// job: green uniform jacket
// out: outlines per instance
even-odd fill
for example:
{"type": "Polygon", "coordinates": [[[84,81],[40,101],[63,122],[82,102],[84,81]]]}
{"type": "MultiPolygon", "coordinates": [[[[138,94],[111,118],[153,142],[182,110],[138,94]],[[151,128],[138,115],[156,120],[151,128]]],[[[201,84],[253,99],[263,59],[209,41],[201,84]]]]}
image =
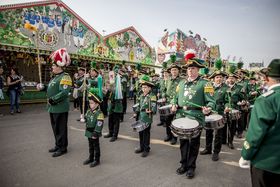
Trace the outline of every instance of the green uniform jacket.
{"type": "Polygon", "coordinates": [[[49,113],[61,113],[68,112],[69,110],[69,93],[72,85],[72,81],[70,76],[67,73],[63,72],[62,73],[55,75],[55,77],[49,82],[47,90],[47,97],[48,99],[52,99],[55,102],[52,105],[48,103],[47,105],[47,109],[49,113]]]}
{"type": "Polygon", "coordinates": [[[239,110],[237,109],[241,108],[236,104],[239,102],[240,102],[245,99],[245,94],[242,90],[242,86],[238,84],[234,84],[232,88],[228,87],[226,100],[227,104],[226,102],[226,107],[232,108],[235,109],[239,110]]]}
{"type": "Polygon", "coordinates": [[[250,160],[252,165],[257,168],[268,171],[274,173],[280,174],[280,101],[280,84],[276,85],[278,86],[272,88],[271,90],[257,98],[251,113],[251,116],[248,130],[241,154],[245,160],[250,160]]]}
{"type": "Polygon", "coordinates": [[[88,82],[89,87],[92,88],[97,88],[98,86],[98,84],[97,77],[93,78],[95,77],[92,77],[87,80],[88,82]]]}
{"type": "Polygon", "coordinates": [[[168,104],[169,103],[170,103],[176,94],[176,89],[179,83],[182,79],[182,77],[181,79],[178,75],[175,79],[170,78],[167,83],[166,92],[167,93],[163,93],[163,97],[165,97],[168,104]]]}
{"type": "MultiPolygon", "coordinates": [[[[123,94],[126,93],[127,93],[128,77],[128,75],[127,74],[123,74],[121,77],[121,81],[122,89],[123,94]]],[[[122,96],[126,97],[125,96],[125,95],[122,96]]]]}
{"type": "Polygon", "coordinates": [[[123,108],[122,99],[115,99],[115,91],[110,91],[111,93],[109,95],[109,107],[108,105],[109,109],[109,114],[116,113],[123,113],[123,108]]]}
{"type": "Polygon", "coordinates": [[[171,103],[173,105],[178,105],[179,108],[176,113],[176,118],[188,117],[192,119],[196,119],[199,123],[201,125],[205,125],[205,116],[202,112],[202,110],[189,110],[179,109],[185,107],[183,106],[192,107],[196,107],[187,102],[191,102],[201,106],[207,106],[213,108],[211,109],[215,109],[215,102],[213,97],[213,93],[214,91],[211,83],[204,79],[200,77],[197,78],[197,79],[191,82],[189,82],[186,80],[181,80],[176,90],[176,94],[171,103]],[[208,87],[212,88],[212,93],[208,92],[209,91],[205,88],[210,88],[208,87]]]}
{"type": "Polygon", "coordinates": [[[161,81],[160,79],[160,89],[159,87],[160,93],[160,97],[161,99],[163,95],[166,91],[167,84],[167,80],[162,79],[161,81]]]}
{"type": "Polygon", "coordinates": [[[247,94],[247,98],[250,104],[253,105],[257,97],[259,97],[261,94],[261,92],[259,88],[257,87],[260,87],[256,84],[252,84],[248,83],[245,88],[245,93],[247,94]],[[257,93],[257,95],[252,95],[251,93],[256,91],[257,93]]]}
{"type": "MultiPolygon", "coordinates": [[[[83,75],[81,78],[80,76],[80,78],[76,80],[75,84],[77,85],[77,88],[79,88],[83,85],[84,79],[83,75]]],[[[78,97],[83,97],[83,89],[79,89],[78,92],[78,97]]],[[[87,99],[87,91],[85,94],[86,96],[86,101],[87,99]]],[[[88,84],[88,80],[86,80],[86,84],[88,84]]]]}
{"type": "Polygon", "coordinates": [[[227,97],[227,92],[228,86],[226,84],[222,83],[220,86],[216,87],[214,85],[214,96],[213,96],[215,101],[216,107],[216,111],[219,113],[217,114],[223,115],[224,113],[225,105],[227,97]]]}
{"type": "Polygon", "coordinates": [[[151,124],[153,120],[153,114],[155,114],[157,109],[156,102],[156,96],[151,92],[145,96],[143,94],[140,96],[139,107],[139,111],[136,112],[140,112],[140,120],[143,122],[151,124]],[[151,113],[146,113],[146,109],[149,109],[153,112],[151,113]]]}
{"type": "Polygon", "coordinates": [[[85,136],[89,138],[96,137],[101,137],[102,135],[102,131],[104,120],[104,116],[102,112],[98,107],[97,109],[93,110],[93,112],[90,108],[85,115],[86,123],[86,127],[85,136]]]}

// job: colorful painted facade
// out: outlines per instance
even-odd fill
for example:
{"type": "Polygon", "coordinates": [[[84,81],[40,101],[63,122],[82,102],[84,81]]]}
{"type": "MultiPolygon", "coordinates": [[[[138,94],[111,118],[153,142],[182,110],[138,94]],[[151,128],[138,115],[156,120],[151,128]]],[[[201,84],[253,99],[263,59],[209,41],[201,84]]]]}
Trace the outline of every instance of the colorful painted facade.
{"type": "Polygon", "coordinates": [[[194,36],[190,34],[190,35],[185,34],[185,33],[178,29],[177,30],[173,32],[165,31],[163,37],[159,40],[157,50],[157,58],[156,65],[161,65],[163,61],[168,61],[170,57],[170,54],[176,54],[177,58],[183,58],[185,51],[189,49],[193,49],[196,53],[197,57],[205,60],[209,54],[209,52],[210,48],[206,45],[205,39],[201,39],[201,37],[198,33],[194,36]]]}
{"type": "Polygon", "coordinates": [[[105,37],[104,40],[105,45],[108,47],[108,52],[109,58],[113,58],[119,60],[129,61],[136,62],[141,62],[145,64],[153,64],[151,51],[151,47],[149,45],[135,29],[134,27],[131,27],[124,29],[115,33],[113,33],[105,37]]]}
{"type": "Polygon", "coordinates": [[[10,8],[1,8],[0,15],[0,38],[1,44],[10,44],[18,46],[31,47],[38,47],[45,50],[54,50],[59,48],[66,47],[70,53],[74,53],[86,55],[92,55],[100,40],[100,34],[88,25],[77,15],[62,2],[60,1],[53,1],[48,3],[35,3],[31,7],[29,4],[10,8]],[[25,26],[27,25],[31,26],[28,28],[25,26]]]}

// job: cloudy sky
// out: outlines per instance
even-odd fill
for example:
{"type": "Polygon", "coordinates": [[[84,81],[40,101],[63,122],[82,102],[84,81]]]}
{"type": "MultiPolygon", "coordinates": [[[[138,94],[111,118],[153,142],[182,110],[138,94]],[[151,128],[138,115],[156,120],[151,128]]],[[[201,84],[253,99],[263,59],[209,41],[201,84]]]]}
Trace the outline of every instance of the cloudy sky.
{"type": "MultiPolygon", "coordinates": [[[[207,38],[208,45],[220,44],[221,56],[224,58],[236,56],[236,60],[242,57],[245,63],[256,62],[263,62],[268,63],[274,58],[279,58],[280,54],[280,0],[176,0],[63,0],[66,4],[78,14],[95,29],[100,33],[103,34],[102,30],[106,30],[105,35],[109,34],[130,26],[134,26],[138,31],[152,47],[157,46],[157,42],[163,34],[163,31],[166,27],[169,31],[173,31],[177,28],[186,33],[191,29],[194,33],[198,33],[203,37],[207,38]]],[[[4,0],[13,2],[22,1],[29,1],[27,0],[4,0]]]]}

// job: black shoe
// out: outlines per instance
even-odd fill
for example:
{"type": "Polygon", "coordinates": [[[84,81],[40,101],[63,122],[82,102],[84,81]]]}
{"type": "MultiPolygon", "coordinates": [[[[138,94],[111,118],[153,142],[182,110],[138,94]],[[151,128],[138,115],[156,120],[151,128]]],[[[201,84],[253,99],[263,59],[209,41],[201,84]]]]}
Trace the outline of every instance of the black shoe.
{"type": "Polygon", "coordinates": [[[79,119],[76,119],[76,121],[80,121],[80,117],[79,119]]]}
{"type": "Polygon", "coordinates": [[[231,149],[234,149],[234,147],[232,143],[228,143],[228,147],[231,149]]]}
{"type": "Polygon", "coordinates": [[[163,126],[163,125],[162,121],[161,123],[158,123],[157,126],[163,126]]]}
{"type": "Polygon", "coordinates": [[[93,161],[90,165],[90,167],[94,167],[100,164],[100,161],[93,161]]]}
{"type": "Polygon", "coordinates": [[[67,153],[67,150],[63,151],[57,150],[59,151],[54,152],[52,156],[53,157],[58,157],[63,155],[67,153]]]}
{"type": "Polygon", "coordinates": [[[194,169],[190,168],[191,169],[188,169],[186,174],[187,178],[191,179],[195,176],[194,169]]]}
{"type": "Polygon", "coordinates": [[[212,157],[212,161],[218,161],[219,159],[219,154],[217,153],[213,153],[212,157]]]}
{"type": "Polygon", "coordinates": [[[144,151],[141,156],[142,157],[147,157],[149,153],[150,152],[144,151]]]}
{"type": "Polygon", "coordinates": [[[187,171],[185,167],[182,166],[176,170],[176,174],[181,175],[185,173],[187,171]]]}
{"type": "Polygon", "coordinates": [[[87,165],[93,162],[93,159],[88,158],[88,159],[83,162],[83,165],[87,165]]]}
{"type": "Polygon", "coordinates": [[[140,148],[137,148],[134,152],[137,154],[142,153],[144,151],[140,148]]]}
{"type": "Polygon", "coordinates": [[[15,112],[20,113],[21,113],[21,109],[20,111],[19,109],[15,112]]]}
{"type": "Polygon", "coordinates": [[[116,137],[112,137],[110,140],[110,142],[112,142],[116,141],[117,138],[116,137]]]}
{"type": "Polygon", "coordinates": [[[106,134],[108,135],[104,135],[104,138],[109,138],[113,136],[110,134],[106,134]]]}
{"type": "Polygon", "coordinates": [[[199,155],[203,155],[212,154],[212,151],[208,150],[209,149],[205,149],[199,153],[201,154],[199,155]]]}
{"type": "Polygon", "coordinates": [[[171,137],[168,136],[164,138],[164,142],[167,142],[171,140],[171,137]]]}
{"type": "Polygon", "coordinates": [[[50,149],[49,150],[50,153],[54,153],[54,152],[58,151],[59,148],[55,147],[50,149]]]}
{"type": "Polygon", "coordinates": [[[121,124],[123,121],[123,119],[121,119],[120,122],[121,124]]]}
{"type": "Polygon", "coordinates": [[[176,138],[172,138],[170,142],[171,145],[175,145],[177,143],[177,139],[176,138]]]}

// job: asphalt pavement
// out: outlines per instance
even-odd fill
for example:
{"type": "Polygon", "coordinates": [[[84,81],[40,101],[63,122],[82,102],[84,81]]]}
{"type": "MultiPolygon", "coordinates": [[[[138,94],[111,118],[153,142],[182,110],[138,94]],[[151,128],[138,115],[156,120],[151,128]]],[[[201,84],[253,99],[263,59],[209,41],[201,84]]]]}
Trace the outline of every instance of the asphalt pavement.
{"type": "MultiPolygon", "coordinates": [[[[180,156],[179,143],[172,145],[163,141],[165,134],[165,129],[156,125],[159,121],[159,115],[155,116],[151,132],[151,151],[148,157],[143,158],[139,155],[134,153],[134,149],[139,145],[138,134],[131,129],[130,125],[135,119],[131,119],[133,102],[128,100],[129,107],[124,121],[121,125],[118,140],[114,142],[109,142],[110,139],[100,138],[101,148],[101,164],[95,168],[91,168],[82,164],[84,160],[88,158],[88,143],[87,139],[84,135],[85,124],[76,121],[80,114],[72,109],[69,114],[68,127],[68,140],[69,142],[68,153],[60,157],[54,158],[48,153],[48,149],[54,146],[54,139],[50,124],[49,115],[46,110],[44,104],[24,105],[21,108],[23,113],[12,115],[8,114],[8,106],[0,106],[0,112],[6,114],[0,118],[0,187],[24,186],[29,187],[60,186],[81,187],[85,186],[104,187],[110,186],[119,187],[138,187],[162,186],[166,187],[189,186],[202,186],[217,187],[221,186],[232,187],[244,187],[251,186],[249,169],[243,169],[239,168],[238,163],[240,156],[240,152],[244,139],[234,139],[235,150],[231,150],[227,146],[223,146],[220,155],[220,161],[213,162],[210,155],[203,156],[199,155],[197,161],[196,175],[193,179],[189,179],[184,175],[177,175],[176,170],[180,165],[180,156]]],[[[205,145],[205,132],[203,132],[201,138],[201,144],[200,149],[202,150],[205,145]]],[[[108,133],[108,120],[106,117],[103,134],[108,133]]]]}

